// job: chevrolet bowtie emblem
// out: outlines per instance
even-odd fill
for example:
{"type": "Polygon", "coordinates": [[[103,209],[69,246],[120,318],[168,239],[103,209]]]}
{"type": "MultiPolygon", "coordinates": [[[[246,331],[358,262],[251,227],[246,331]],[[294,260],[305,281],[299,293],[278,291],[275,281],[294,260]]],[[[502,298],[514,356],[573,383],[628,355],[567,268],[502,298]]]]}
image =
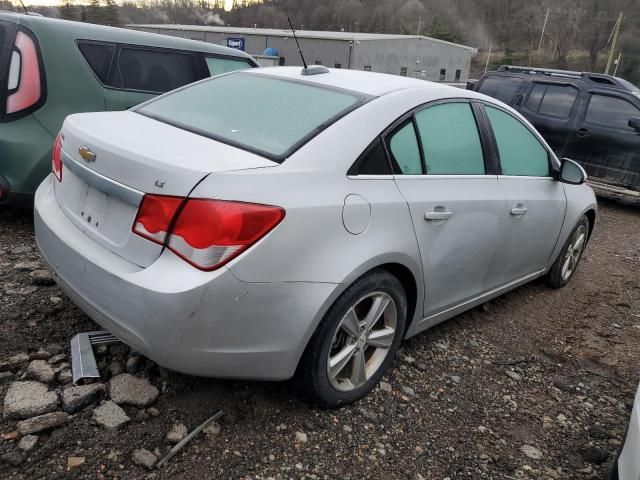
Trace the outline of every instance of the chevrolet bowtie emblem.
{"type": "Polygon", "coordinates": [[[88,162],[94,162],[96,159],[96,154],[91,151],[87,146],[81,146],[78,150],[79,153],[82,159],[88,162]]]}

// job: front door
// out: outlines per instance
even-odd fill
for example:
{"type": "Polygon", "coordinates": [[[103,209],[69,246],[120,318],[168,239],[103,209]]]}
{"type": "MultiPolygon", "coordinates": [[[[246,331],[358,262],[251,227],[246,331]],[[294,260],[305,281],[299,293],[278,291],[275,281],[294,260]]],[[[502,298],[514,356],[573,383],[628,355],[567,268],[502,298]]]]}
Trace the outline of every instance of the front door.
{"type": "Polygon", "coordinates": [[[631,118],[640,116],[640,101],[633,103],[619,94],[594,92],[590,92],[588,101],[580,114],[569,144],[564,156],[579,162],[585,169],[588,175],[625,187],[640,190],[640,135],[628,123],[631,118]]]}
{"type": "Polygon", "coordinates": [[[538,273],[546,267],[557,242],[564,219],[566,200],[563,185],[552,177],[552,169],[550,153],[533,132],[519,120],[504,110],[486,105],[485,110],[495,139],[501,170],[498,181],[507,201],[506,232],[489,276],[492,283],[505,285],[538,273]]]}
{"type": "Polygon", "coordinates": [[[487,277],[502,236],[506,212],[505,199],[490,164],[486,166],[483,146],[472,107],[469,102],[458,101],[432,105],[417,111],[385,138],[396,171],[395,182],[407,201],[421,253],[425,285],[424,317],[432,315],[481,294],[493,286],[487,284],[487,277]]]}

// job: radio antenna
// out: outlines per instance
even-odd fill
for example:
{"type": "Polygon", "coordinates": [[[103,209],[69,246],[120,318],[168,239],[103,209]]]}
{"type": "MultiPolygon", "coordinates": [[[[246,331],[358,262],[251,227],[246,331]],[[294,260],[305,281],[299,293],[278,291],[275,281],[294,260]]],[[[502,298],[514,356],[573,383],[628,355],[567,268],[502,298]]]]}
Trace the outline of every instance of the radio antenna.
{"type": "Polygon", "coordinates": [[[304,67],[306,71],[308,67],[302,51],[296,35],[296,33],[290,18],[289,15],[287,18],[293,34],[294,39],[296,43],[298,51],[301,57],[304,67]]]}
{"type": "Polygon", "coordinates": [[[23,0],[19,0],[21,5],[24,10],[25,14],[28,14],[29,13],[24,3],[23,4],[23,0]]]}
{"type": "Polygon", "coordinates": [[[301,48],[293,25],[289,16],[287,16],[288,21],[296,43],[298,51],[302,60],[304,67],[301,72],[302,75],[314,75],[319,74],[330,73],[329,69],[321,65],[313,65],[310,69],[308,66],[305,59],[301,48]]]}

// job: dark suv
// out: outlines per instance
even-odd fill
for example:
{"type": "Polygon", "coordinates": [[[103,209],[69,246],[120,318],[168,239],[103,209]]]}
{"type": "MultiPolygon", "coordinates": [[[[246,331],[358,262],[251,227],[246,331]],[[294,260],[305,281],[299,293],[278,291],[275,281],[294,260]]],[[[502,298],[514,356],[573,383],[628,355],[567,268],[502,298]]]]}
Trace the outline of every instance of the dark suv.
{"type": "Polygon", "coordinates": [[[640,90],[628,81],[610,75],[523,67],[501,66],[497,71],[485,73],[472,89],[503,101],[524,115],[546,139],[558,156],[571,158],[581,163],[591,178],[592,184],[597,188],[640,197],[640,90]]]}

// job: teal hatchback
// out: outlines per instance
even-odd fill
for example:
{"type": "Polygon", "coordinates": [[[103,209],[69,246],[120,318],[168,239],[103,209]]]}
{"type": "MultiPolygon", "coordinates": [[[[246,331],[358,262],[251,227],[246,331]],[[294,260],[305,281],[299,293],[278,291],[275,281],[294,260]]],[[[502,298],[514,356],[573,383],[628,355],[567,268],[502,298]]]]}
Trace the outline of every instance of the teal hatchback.
{"type": "Polygon", "coordinates": [[[51,151],[54,140],[66,116],[73,113],[112,110],[126,110],[157,95],[210,76],[258,66],[253,58],[241,51],[198,41],[110,27],[47,18],[24,14],[0,13],[0,204],[30,205],[37,187],[51,171],[51,151]]]}

